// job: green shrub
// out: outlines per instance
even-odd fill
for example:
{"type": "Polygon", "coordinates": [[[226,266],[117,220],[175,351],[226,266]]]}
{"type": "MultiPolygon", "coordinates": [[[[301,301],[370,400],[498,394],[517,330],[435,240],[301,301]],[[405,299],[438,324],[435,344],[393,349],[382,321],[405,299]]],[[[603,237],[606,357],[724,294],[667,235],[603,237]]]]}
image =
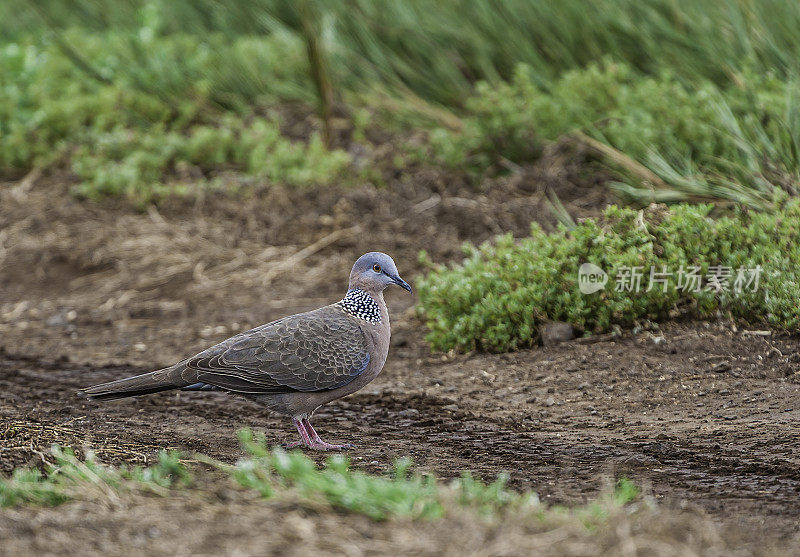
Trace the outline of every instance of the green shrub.
{"type": "Polygon", "coordinates": [[[793,199],[771,214],[738,209],[731,215],[712,219],[710,205],[679,204],[670,209],[656,204],[641,212],[610,206],[600,220],[587,219],[570,230],[563,227],[550,235],[533,223],[530,236],[516,243],[510,235],[479,247],[465,246],[467,257],[461,265],[451,267],[433,266],[423,254],[423,259],[432,267],[430,273],[417,281],[420,298],[419,312],[431,330],[427,337],[434,349],[509,351],[536,343],[541,325],[547,321],[565,321],[587,334],[609,331],[615,326],[628,327],[644,321],[660,321],[679,314],[706,317],[722,310],[749,322],[763,322],[778,328],[797,330],[800,323],[800,201],[793,199]],[[711,265],[731,268],[727,290],[678,288],[678,272],[699,265],[699,274],[706,280],[711,265]],[[577,270],[584,263],[592,263],[609,273],[607,287],[590,295],[580,293],[577,270]],[[634,267],[640,267],[643,274],[639,293],[616,289],[621,272],[634,267]],[[648,290],[651,269],[676,273],[666,281],[666,292],[658,281],[648,290]],[[741,268],[743,280],[753,281],[740,292],[733,291],[736,274],[741,268]],[[755,291],[754,275],[743,270],[762,268],[755,291]]]}

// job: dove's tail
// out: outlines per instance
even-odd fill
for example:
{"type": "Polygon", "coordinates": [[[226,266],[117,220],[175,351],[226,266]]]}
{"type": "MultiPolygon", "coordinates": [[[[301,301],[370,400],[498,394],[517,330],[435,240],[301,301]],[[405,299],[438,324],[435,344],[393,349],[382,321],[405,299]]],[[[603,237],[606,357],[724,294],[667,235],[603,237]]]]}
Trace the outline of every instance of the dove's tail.
{"type": "Polygon", "coordinates": [[[171,368],[164,369],[89,387],[78,392],[78,395],[89,399],[100,400],[112,400],[155,393],[180,388],[186,385],[179,381],[175,381],[171,376],[171,368]]]}

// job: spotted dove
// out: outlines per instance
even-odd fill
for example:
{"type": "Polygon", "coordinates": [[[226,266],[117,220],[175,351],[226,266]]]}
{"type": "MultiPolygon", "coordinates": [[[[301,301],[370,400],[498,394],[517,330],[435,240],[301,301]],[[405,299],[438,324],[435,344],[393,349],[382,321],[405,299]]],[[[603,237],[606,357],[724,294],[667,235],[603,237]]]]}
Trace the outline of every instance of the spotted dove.
{"type": "Polygon", "coordinates": [[[315,310],[283,318],[239,334],[169,367],[137,376],[89,387],[79,393],[89,399],[111,400],[171,390],[220,390],[245,396],[265,405],[272,410],[290,416],[302,440],[288,445],[320,450],[349,448],[324,442],[310,424],[309,418],[319,406],[361,389],[380,373],[387,358],[390,336],[390,322],[382,291],[393,283],[411,292],[411,286],[399,276],[394,260],[382,252],[369,252],[356,261],[350,274],[348,291],[342,300],[315,310]]]}

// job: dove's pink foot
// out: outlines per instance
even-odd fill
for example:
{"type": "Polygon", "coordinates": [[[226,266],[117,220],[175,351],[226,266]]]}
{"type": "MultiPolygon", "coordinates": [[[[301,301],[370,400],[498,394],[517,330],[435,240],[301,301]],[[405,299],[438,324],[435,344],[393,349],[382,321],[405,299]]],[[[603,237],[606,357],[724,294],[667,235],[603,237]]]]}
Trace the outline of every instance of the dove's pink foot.
{"type": "Polygon", "coordinates": [[[353,444],[331,444],[322,440],[319,435],[310,423],[308,418],[303,418],[302,422],[306,430],[310,435],[312,443],[309,448],[320,450],[339,450],[353,448],[353,444]]]}
{"type": "Polygon", "coordinates": [[[306,445],[301,441],[294,441],[296,442],[284,443],[280,445],[285,449],[292,449],[300,447],[304,447],[306,445]]]}
{"type": "Polygon", "coordinates": [[[293,419],[293,422],[301,437],[301,441],[284,444],[283,446],[289,449],[304,446],[309,449],[314,450],[339,450],[352,448],[352,444],[344,444],[340,445],[327,443],[321,439],[319,435],[311,425],[306,417],[301,419],[293,419]]]}

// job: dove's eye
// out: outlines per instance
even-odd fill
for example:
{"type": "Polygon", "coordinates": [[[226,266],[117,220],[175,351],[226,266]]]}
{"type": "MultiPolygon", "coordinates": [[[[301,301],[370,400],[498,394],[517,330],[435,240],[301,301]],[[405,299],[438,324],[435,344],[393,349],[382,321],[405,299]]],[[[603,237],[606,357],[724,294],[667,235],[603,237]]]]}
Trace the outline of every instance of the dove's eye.
{"type": "Polygon", "coordinates": [[[382,271],[382,269],[380,265],[378,264],[374,264],[372,268],[374,272],[379,273],[383,272],[382,271]]]}

